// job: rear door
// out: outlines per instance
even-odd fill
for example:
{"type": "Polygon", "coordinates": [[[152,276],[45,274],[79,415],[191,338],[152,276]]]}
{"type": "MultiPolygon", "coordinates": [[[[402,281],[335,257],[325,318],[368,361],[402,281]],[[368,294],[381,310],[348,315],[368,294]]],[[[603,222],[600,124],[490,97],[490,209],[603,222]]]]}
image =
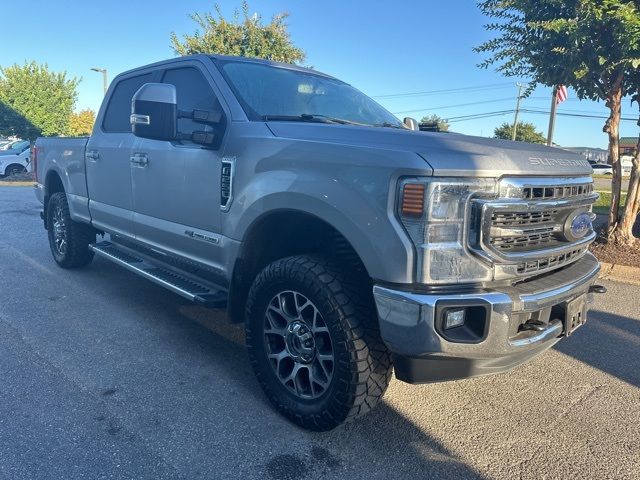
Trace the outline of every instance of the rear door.
{"type": "Polygon", "coordinates": [[[132,154],[138,161],[131,164],[135,227],[137,239],[153,247],[216,267],[220,265],[222,252],[220,230],[221,206],[221,177],[223,142],[227,115],[218,99],[221,98],[213,80],[199,61],[184,61],[165,71],[161,82],[176,85],[178,111],[190,112],[195,109],[222,112],[222,122],[214,127],[196,123],[188,119],[179,119],[178,132],[190,134],[196,131],[214,131],[217,141],[213,148],[205,148],[190,141],[171,142],[147,139],[138,139],[132,154]]]}
{"type": "Polygon", "coordinates": [[[131,133],[130,120],[132,95],[145,83],[152,82],[160,75],[159,71],[134,74],[118,79],[109,91],[108,102],[96,128],[87,145],[85,160],[90,213],[94,225],[110,233],[116,233],[130,237],[134,235],[133,220],[133,201],[131,181],[131,167],[130,160],[136,137],[131,133]]]}

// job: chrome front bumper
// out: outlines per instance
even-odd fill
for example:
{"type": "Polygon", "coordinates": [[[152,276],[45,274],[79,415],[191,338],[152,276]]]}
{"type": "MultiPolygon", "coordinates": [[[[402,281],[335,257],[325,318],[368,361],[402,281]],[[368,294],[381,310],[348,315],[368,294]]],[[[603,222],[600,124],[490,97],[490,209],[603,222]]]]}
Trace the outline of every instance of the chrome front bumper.
{"type": "Polygon", "coordinates": [[[451,380],[506,371],[532,358],[552,346],[562,338],[564,327],[563,320],[553,317],[554,308],[587,293],[587,303],[591,302],[590,288],[597,278],[601,266],[592,254],[587,253],[584,257],[564,269],[514,286],[461,294],[424,294],[390,289],[376,284],[373,291],[377,309],[382,338],[394,355],[394,364],[397,378],[412,383],[418,383],[451,380]],[[488,306],[488,324],[484,339],[476,343],[463,343],[446,340],[436,329],[435,314],[439,302],[459,302],[477,302],[488,306]],[[533,316],[545,320],[543,331],[520,330],[520,326],[533,316]]]}

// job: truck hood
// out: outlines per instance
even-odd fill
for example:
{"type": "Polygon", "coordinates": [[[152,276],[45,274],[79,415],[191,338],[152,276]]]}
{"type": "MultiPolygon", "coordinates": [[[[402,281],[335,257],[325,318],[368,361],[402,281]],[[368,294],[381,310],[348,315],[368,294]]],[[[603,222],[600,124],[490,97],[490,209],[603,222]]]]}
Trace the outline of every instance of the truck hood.
{"type": "MultiPolygon", "coordinates": [[[[515,175],[550,176],[566,175],[571,176],[591,175],[592,170],[588,162],[581,156],[565,150],[542,145],[449,133],[421,132],[388,128],[376,128],[344,125],[292,122],[267,122],[268,126],[275,136],[300,140],[332,143],[390,150],[414,152],[422,157],[432,168],[435,176],[460,176],[497,177],[515,175]]],[[[392,152],[390,152],[390,162],[394,161],[392,152]]]]}

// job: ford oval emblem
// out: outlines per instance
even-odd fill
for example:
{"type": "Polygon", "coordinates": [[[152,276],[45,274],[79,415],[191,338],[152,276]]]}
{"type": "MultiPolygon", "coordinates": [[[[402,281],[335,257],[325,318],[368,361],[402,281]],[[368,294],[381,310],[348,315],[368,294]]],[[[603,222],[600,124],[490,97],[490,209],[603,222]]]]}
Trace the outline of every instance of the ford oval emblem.
{"type": "Polygon", "coordinates": [[[572,215],[570,215],[565,226],[565,235],[571,242],[585,237],[592,229],[592,225],[591,214],[585,211],[572,215]]]}

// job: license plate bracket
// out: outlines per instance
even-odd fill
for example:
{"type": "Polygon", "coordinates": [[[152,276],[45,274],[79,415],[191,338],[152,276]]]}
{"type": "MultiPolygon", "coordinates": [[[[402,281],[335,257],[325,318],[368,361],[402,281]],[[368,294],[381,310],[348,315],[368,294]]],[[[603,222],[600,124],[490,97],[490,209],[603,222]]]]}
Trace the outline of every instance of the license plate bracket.
{"type": "Polygon", "coordinates": [[[586,295],[583,294],[570,301],[567,302],[566,307],[566,311],[564,325],[564,335],[569,336],[586,322],[587,308],[586,295]]]}

